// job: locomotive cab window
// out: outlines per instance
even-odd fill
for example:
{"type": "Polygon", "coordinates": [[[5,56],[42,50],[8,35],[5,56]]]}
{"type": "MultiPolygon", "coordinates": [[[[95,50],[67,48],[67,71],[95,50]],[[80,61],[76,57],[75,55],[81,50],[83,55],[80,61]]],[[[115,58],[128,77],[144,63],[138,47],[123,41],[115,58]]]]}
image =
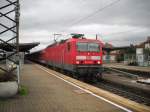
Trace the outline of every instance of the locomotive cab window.
{"type": "Polygon", "coordinates": [[[95,43],[89,43],[88,46],[88,51],[93,52],[99,52],[100,50],[99,44],[95,43]]]}
{"type": "Polygon", "coordinates": [[[79,52],[83,52],[87,51],[92,52],[100,52],[100,45],[97,43],[92,43],[82,42],[78,42],[77,45],[77,49],[79,52]]]}
{"type": "Polygon", "coordinates": [[[88,43],[78,42],[77,45],[77,50],[80,51],[87,51],[87,49],[88,43]]]}

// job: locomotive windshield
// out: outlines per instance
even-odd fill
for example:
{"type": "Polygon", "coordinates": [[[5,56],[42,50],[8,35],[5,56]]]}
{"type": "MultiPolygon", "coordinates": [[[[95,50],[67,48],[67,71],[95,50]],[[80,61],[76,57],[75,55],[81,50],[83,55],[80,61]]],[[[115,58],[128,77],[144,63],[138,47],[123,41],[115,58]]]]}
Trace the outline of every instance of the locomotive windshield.
{"type": "Polygon", "coordinates": [[[98,43],[92,43],[82,42],[78,42],[77,45],[77,50],[80,51],[84,51],[95,52],[99,52],[100,51],[100,47],[98,43]]]}

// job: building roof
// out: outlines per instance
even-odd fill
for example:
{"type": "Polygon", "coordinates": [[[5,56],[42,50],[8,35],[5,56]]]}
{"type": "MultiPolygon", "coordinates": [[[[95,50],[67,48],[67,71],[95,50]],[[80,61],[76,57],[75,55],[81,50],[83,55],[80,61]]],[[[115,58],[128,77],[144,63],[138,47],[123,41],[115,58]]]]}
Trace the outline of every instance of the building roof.
{"type": "MultiPolygon", "coordinates": [[[[39,45],[40,43],[37,42],[36,43],[21,43],[19,44],[19,51],[21,51],[21,52],[27,52],[33,48],[39,45]]],[[[5,50],[5,51],[10,51],[10,52],[13,51],[13,47],[16,47],[16,45],[15,44],[11,44],[9,45],[9,44],[0,43],[0,49],[5,50]],[[14,46],[12,47],[12,46],[14,46]]]]}
{"type": "Polygon", "coordinates": [[[138,45],[135,46],[138,48],[145,48],[145,44],[150,43],[150,36],[146,38],[148,39],[147,40],[143,42],[138,45]]]}

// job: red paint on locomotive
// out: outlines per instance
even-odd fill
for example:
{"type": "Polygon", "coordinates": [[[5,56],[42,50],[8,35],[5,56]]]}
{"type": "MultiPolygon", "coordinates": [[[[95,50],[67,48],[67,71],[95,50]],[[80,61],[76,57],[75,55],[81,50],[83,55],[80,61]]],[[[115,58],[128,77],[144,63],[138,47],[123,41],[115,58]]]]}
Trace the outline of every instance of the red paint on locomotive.
{"type": "Polygon", "coordinates": [[[81,38],[80,39],[76,38],[72,38],[49,46],[41,52],[41,60],[45,60],[47,64],[52,66],[67,70],[76,73],[84,74],[91,73],[95,73],[97,74],[102,72],[102,66],[101,68],[102,62],[102,42],[98,40],[81,38]]]}

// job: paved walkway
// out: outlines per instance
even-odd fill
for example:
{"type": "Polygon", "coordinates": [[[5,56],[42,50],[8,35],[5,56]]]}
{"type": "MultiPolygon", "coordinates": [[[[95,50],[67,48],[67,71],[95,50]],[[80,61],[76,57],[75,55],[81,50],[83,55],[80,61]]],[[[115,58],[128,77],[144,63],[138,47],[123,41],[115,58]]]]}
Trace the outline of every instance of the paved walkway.
{"type": "Polygon", "coordinates": [[[109,104],[102,100],[98,99],[95,97],[78,89],[79,88],[74,87],[59,79],[54,76],[51,75],[44,71],[43,71],[34,65],[30,64],[25,64],[21,74],[21,83],[29,89],[29,93],[25,96],[21,96],[17,95],[17,96],[11,99],[4,100],[0,100],[0,112],[122,112],[124,111],[120,109],[110,104],[109,104]]]}

